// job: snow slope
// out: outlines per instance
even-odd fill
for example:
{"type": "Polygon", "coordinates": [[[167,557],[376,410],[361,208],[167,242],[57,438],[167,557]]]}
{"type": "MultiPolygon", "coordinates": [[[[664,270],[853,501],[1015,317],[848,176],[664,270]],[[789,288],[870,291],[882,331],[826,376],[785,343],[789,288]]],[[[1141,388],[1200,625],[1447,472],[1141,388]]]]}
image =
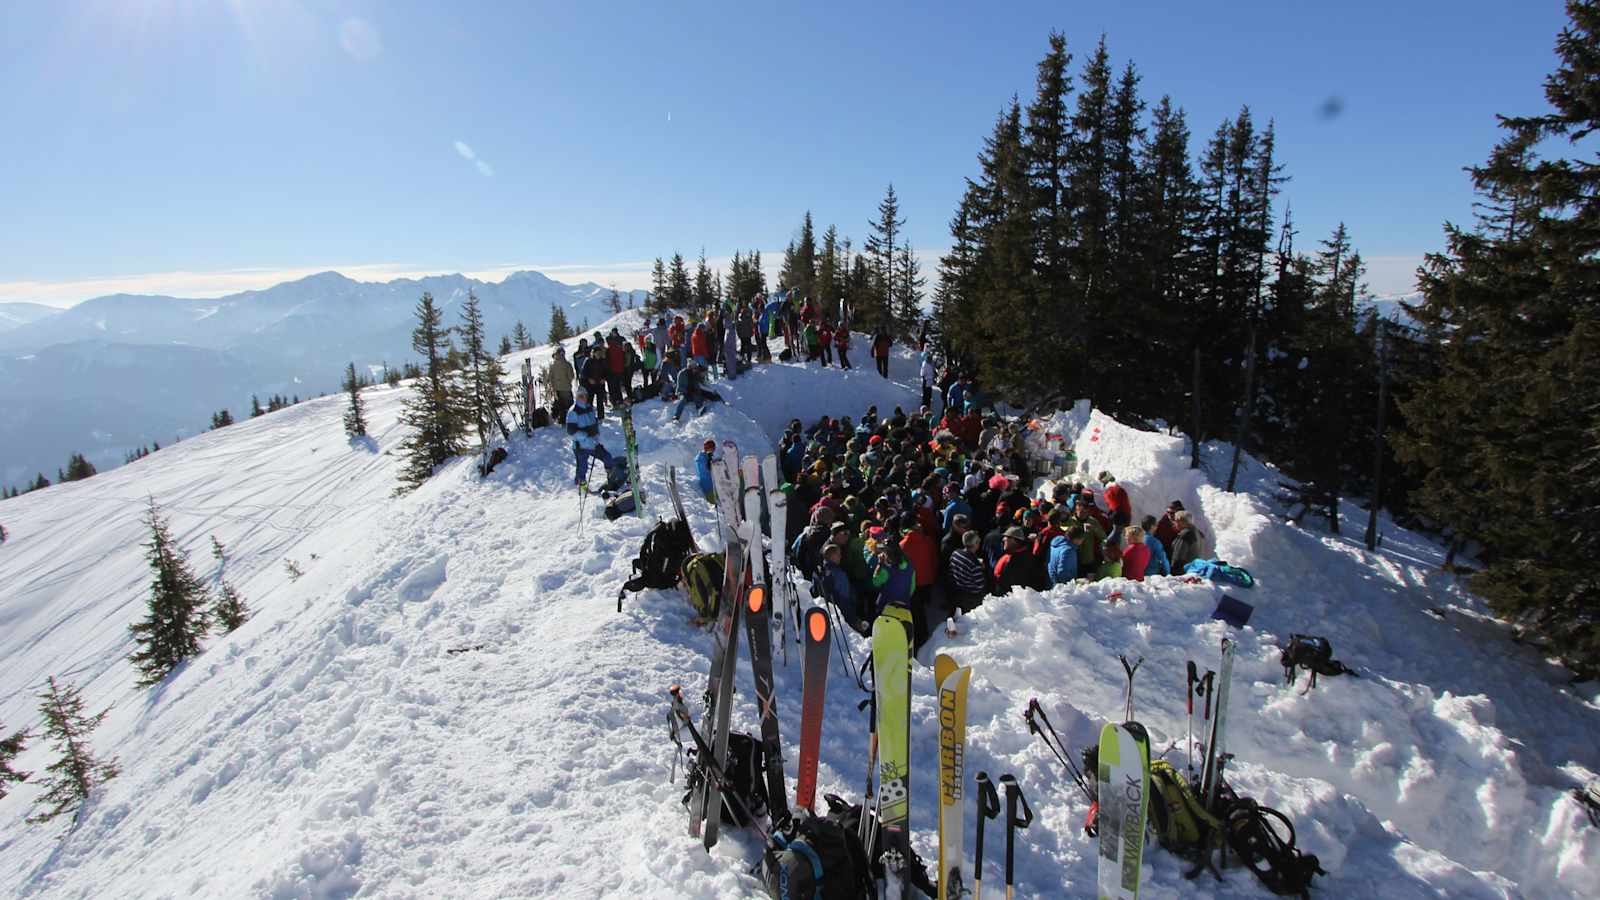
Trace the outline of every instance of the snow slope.
{"type": "MultiPolygon", "coordinates": [[[[698,696],[710,643],[677,591],[630,594],[619,616],[614,595],[649,524],[632,517],[606,523],[591,500],[580,521],[564,436],[552,428],[515,442],[510,459],[485,481],[461,458],[409,497],[393,498],[401,389],[368,391],[372,441],[350,444],[340,431],[340,399],[316,400],[177,444],[125,468],[0,504],[12,540],[0,547],[0,720],[11,728],[37,720],[32,695],[51,672],[82,686],[91,709],[113,708],[93,745],[124,765],[74,828],[21,825],[36,788],[24,785],[0,803],[0,889],[22,897],[730,897],[761,893],[747,871],[758,845],[747,833],[733,833],[708,857],[688,835],[664,723],[666,687],[680,681],[698,696]],[[228,574],[258,615],[155,690],[135,690],[126,627],[142,615],[147,581],[139,520],[147,495],[159,501],[199,570],[214,573],[208,534],[229,546],[228,574]]],[[[1563,791],[1599,767],[1600,703],[1575,693],[1436,571],[1439,549],[1390,525],[1376,555],[1346,539],[1281,523],[1271,511],[1272,470],[1248,460],[1243,492],[1229,495],[1187,468],[1179,439],[1127,429],[1083,406],[1054,418],[1090,471],[1113,470],[1143,511],[1182,497],[1223,556],[1256,572],[1255,617],[1237,636],[1232,779],[1240,791],[1286,811],[1327,870],[1318,897],[1592,897],[1600,840],[1563,791]],[[1325,633],[1361,678],[1331,678],[1306,697],[1284,685],[1273,644],[1291,632],[1325,633]]],[[[1137,715],[1161,738],[1181,740],[1183,659],[1212,666],[1225,625],[1208,620],[1217,588],[1156,580],[1023,591],[987,602],[960,638],[934,638],[921,660],[944,648],[972,667],[968,770],[1016,773],[1040,819],[1019,841],[1019,896],[1083,896],[1092,892],[1096,848],[1079,830],[1085,809],[1020,719],[1033,695],[1075,746],[1123,705],[1118,653],[1146,657],[1136,685],[1137,715]]],[[[635,410],[651,513],[664,511],[666,466],[685,467],[708,434],[766,453],[784,421],[916,401],[913,362],[899,355],[889,382],[872,373],[771,366],[717,389],[733,402],[680,425],[656,402],[635,410]]],[[[819,788],[855,798],[865,769],[866,730],[853,681],[833,662],[819,788]]],[[[930,668],[913,670],[913,828],[922,857],[933,858],[936,723],[930,668]]],[[[1146,856],[1147,897],[1268,897],[1247,871],[1185,883],[1178,860],[1157,850],[1146,856]]],[[[792,790],[799,691],[798,664],[776,675],[792,790]]],[[[686,490],[691,523],[703,544],[711,541],[713,513],[686,490]]],[[[735,721],[754,727],[753,687],[744,665],[735,721]]],[[[37,742],[18,763],[41,770],[50,756],[37,742]]],[[[1225,466],[1227,447],[1210,446],[1206,468],[1225,466]]],[[[615,419],[607,419],[601,437],[620,446],[615,419]]],[[[988,877],[1000,875],[992,839],[988,877]]]]}

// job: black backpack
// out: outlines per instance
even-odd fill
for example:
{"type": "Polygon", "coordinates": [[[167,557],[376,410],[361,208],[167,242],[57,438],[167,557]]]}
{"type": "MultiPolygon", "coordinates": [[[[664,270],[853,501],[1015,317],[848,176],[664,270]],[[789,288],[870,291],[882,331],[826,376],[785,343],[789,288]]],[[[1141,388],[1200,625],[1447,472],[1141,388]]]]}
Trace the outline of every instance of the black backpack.
{"type": "Polygon", "coordinates": [[[693,539],[687,524],[683,520],[676,518],[659,522],[645,536],[638,557],[632,562],[634,576],[623,584],[618,596],[618,609],[620,613],[623,596],[630,591],[637,592],[647,588],[665,589],[673,587],[678,583],[680,570],[685,560],[693,549],[693,539]]]}
{"type": "MultiPolygon", "coordinates": [[[[739,802],[723,801],[721,821],[732,826],[750,825],[752,817],[766,816],[768,809],[768,799],[766,773],[766,755],[758,741],[747,734],[733,732],[728,735],[727,763],[724,769],[727,781],[723,788],[723,794],[732,793],[739,802]]],[[[681,801],[687,806],[705,789],[706,773],[697,756],[697,751],[690,750],[691,759],[686,793],[681,801]]]]}
{"type": "Polygon", "coordinates": [[[1232,798],[1223,816],[1227,843],[1238,859],[1250,869],[1272,893],[1281,896],[1296,896],[1309,900],[1311,883],[1315,876],[1328,874],[1321,868],[1318,857],[1297,849],[1295,829],[1289,819],[1279,811],[1261,806],[1250,798],[1232,798]]]}
{"type": "Polygon", "coordinates": [[[1312,675],[1307,690],[1315,688],[1318,675],[1335,676],[1344,674],[1357,675],[1354,671],[1332,657],[1331,643],[1325,638],[1292,633],[1287,644],[1281,648],[1280,663],[1284,667],[1287,684],[1293,685],[1297,679],[1297,668],[1306,668],[1312,675]]]}
{"type": "MultiPolygon", "coordinates": [[[[829,813],[822,818],[803,810],[784,827],[772,833],[776,848],[767,850],[763,860],[763,877],[770,895],[777,900],[856,900],[873,895],[873,883],[869,865],[855,826],[847,825],[852,807],[836,795],[826,795],[829,813]]],[[[854,818],[859,821],[859,807],[855,807],[854,818]]]]}
{"type": "MultiPolygon", "coordinates": [[[[851,835],[859,835],[861,831],[861,820],[864,813],[861,804],[849,804],[834,795],[826,795],[830,809],[826,818],[838,823],[851,835]]],[[[911,859],[907,861],[903,879],[930,897],[938,897],[938,890],[930,878],[922,859],[913,851],[911,859]]],[[[885,846],[880,833],[878,839],[874,840],[870,857],[864,856],[865,864],[862,869],[871,883],[885,877],[884,860],[885,846]]],[[[871,897],[876,894],[872,890],[847,896],[871,897]]]]}

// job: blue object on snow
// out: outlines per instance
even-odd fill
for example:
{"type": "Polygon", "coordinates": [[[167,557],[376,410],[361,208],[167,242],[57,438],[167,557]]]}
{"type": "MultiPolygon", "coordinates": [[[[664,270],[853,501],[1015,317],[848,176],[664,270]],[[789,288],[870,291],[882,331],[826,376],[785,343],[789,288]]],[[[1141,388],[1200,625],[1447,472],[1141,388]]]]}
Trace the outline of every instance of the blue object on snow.
{"type": "Polygon", "coordinates": [[[1244,628],[1253,613],[1253,606],[1224,593],[1220,599],[1211,617],[1214,620],[1220,620],[1235,628],[1244,628]]]}

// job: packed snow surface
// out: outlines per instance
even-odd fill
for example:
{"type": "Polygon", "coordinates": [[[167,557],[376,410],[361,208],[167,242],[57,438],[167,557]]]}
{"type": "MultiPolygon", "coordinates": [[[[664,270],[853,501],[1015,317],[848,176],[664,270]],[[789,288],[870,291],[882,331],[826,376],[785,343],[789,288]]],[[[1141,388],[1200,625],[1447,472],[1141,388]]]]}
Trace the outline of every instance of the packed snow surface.
{"type": "MultiPolygon", "coordinates": [[[[51,673],[82,687],[90,710],[112,710],[91,744],[124,767],[72,824],[23,825],[37,786],[20,785],[0,805],[0,891],[20,897],[738,897],[763,893],[749,871],[760,843],[736,829],[708,856],[689,833],[665,723],[667,687],[680,682],[695,699],[706,681],[710,643],[678,591],[647,591],[614,605],[649,520],[605,521],[594,498],[579,512],[565,436],[553,427],[513,441],[509,460],[483,481],[463,457],[410,496],[394,497],[402,388],[367,390],[371,440],[349,442],[341,431],[342,397],[315,400],[185,441],[120,469],[4,502],[0,517],[12,535],[0,550],[0,723],[38,726],[35,693],[51,673]],[[209,537],[227,545],[226,573],[257,615],[155,689],[135,689],[127,626],[142,618],[148,589],[141,516],[153,496],[199,572],[216,576],[209,537]]],[[[934,860],[937,729],[930,662],[942,650],[972,668],[966,771],[1016,775],[1039,818],[1018,844],[1018,896],[1091,897],[1097,848],[1081,831],[1086,804],[1021,719],[1034,696],[1075,748],[1123,710],[1120,654],[1145,658],[1135,683],[1135,714],[1183,767],[1185,659],[1215,669],[1221,637],[1238,640],[1229,744],[1235,789],[1285,812],[1327,871],[1313,897],[1592,898],[1600,881],[1600,836],[1566,792],[1599,770],[1600,707],[1591,684],[1575,689],[1439,570],[1441,548],[1384,520],[1378,553],[1313,521],[1287,525],[1272,502],[1277,473],[1247,458],[1239,492],[1220,490],[1231,448],[1209,445],[1196,472],[1180,438],[1130,429],[1082,404],[1042,423],[1071,441],[1084,468],[1115,473],[1142,514],[1183,499],[1217,555],[1254,572],[1257,588],[1229,591],[1256,608],[1248,627],[1235,631],[1209,617],[1223,589],[1169,578],[1074,585],[989,599],[957,638],[934,637],[914,667],[912,818],[916,850],[934,860]],[[1327,678],[1310,694],[1285,684],[1276,646],[1291,633],[1324,634],[1359,677],[1327,678]]],[[[868,366],[849,372],[773,364],[717,389],[731,402],[677,425],[663,403],[642,403],[635,412],[650,518],[666,512],[666,467],[687,469],[705,437],[736,440],[742,452],[769,453],[784,421],[917,402],[915,360],[902,352],[885,382],[868,366]]],[[[854,681],[836,658],[829,683],[818,792],[860,799],[868,736],[854,681]]],[[[1185,882],[1181,860],[1155,848],[1146,853],[1144,897],[1270,897],[1245,869],[1185,882]]],[[[800,687],[798,662],[776,672],[792,791],[800,687]]],[[[684,502],[701,545],[715,545],[713,514],[684,477],[684,502]]],[[[756,727],[748,663],[742,661],[735,724],[756,727]]],[[[39,772],[51,757],[37,738],[17,764],[39,772]]],[[[998,888],[1001,844],[990,835],[986,879],[998,888]]],[[[620,449],[619,423],[610,417],[601,439],[620,449]]],[[[1345,532],[1359,532],[1364,514],[1348,505],[1345,532]]]]}

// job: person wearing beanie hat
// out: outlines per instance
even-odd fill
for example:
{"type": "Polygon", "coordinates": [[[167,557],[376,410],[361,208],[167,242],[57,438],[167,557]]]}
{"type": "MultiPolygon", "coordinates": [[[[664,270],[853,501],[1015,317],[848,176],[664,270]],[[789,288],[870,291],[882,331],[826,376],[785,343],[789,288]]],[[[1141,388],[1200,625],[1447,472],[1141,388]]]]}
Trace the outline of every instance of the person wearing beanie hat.
{"type": "Polygon", "coordinates": [[[716,444],[713,439],[706,439],[703,444],[701,452],[696,456],[696,464],[698,484],[702,497],[715,508],[716,500],[711,465],[715,458],[716,444]]]}
{"type": "Polygon", "coordinates": [[[1003,532],[1003,552],[994,569],[995,593],[1002,597],[1014,587],[1034,585],[1035,579],[1033,575],[1034,558],[1028,532],[1019,526],[1010,526],[1003,532]]]}
{"type": "Polygon", "coordinates": [[[1184,506],[1180,500],[1173,500],[1158,521],[1153,532],[1157,539],[1162,545],[1169,559],[1172,555],[1173,541],[1177,537],[1178,529],[1175,518],[1177,514],[1184,511],[1184,506]]]}

